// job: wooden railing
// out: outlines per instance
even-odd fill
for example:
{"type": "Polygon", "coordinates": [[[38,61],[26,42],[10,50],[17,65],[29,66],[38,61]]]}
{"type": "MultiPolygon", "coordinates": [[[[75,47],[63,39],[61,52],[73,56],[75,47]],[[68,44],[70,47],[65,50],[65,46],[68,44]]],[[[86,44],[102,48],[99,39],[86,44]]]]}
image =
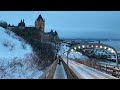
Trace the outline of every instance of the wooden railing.
{"type": "Polygon", "coordinates": [[[79,79],[76,74],[72,71],[66,63],[62,60],[63,65],[67,75],[68,80],[69,79],[79,79]]]}
{"type": "Polygon", "coordinates": [[[107,73],[118,78],[120,78],[120,67],[116,67],[115,65],[106,64],[99,62],[92,61],[84,60],[75,59],[71,59],[69,60],[73,60],[77,62],[85,65],[96,69],[107,73]]]}
{"type": "Polygon", "coordinates": [[[53,79],[54,74],[58,61],[58,59],[56,59],[51,66],[47,68],[45,72],[38,78],[40,79],[53,79]]]}

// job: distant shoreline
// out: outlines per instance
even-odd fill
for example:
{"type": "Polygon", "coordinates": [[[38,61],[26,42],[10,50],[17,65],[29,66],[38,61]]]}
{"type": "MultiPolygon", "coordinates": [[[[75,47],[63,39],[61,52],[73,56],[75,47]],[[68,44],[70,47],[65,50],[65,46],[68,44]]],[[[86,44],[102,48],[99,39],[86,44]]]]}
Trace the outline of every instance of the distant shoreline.
{"type": "Polygon", "coordinates": [[[93,38],[86,39],[82,38],[84,39],[79,38],[81,39],[77,38],[62,38],[62,40],[88,40],[92,41],[90,40],[97,41],[119,41],[120,39],[91,39],[93,38]]]}

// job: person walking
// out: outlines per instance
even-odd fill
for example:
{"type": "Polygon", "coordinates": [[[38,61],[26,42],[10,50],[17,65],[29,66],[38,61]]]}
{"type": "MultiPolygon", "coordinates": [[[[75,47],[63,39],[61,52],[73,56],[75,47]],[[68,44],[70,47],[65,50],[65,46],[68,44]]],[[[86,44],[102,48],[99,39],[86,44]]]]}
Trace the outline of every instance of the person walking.
{"type": "Polygon", "coordinates": [[[59,59],[58,63],[60,66],[61,62],[61,59],[59,55],[59,59]]]}

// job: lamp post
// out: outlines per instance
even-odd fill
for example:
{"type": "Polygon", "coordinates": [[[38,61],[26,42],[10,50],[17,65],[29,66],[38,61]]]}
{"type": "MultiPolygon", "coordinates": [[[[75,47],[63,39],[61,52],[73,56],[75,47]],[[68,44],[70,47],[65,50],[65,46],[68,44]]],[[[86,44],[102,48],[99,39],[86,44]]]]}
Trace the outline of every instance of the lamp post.
{"type": "Polygon", "coordinates": [[[116,49],[112,48],[112,52],[115,54],[116,60],[116,67],[119,68],[118,59],[118,55],[116,49]]]}
{"type": "Polygon", "coordinates": [[[68,52],[67,54],[67,66],[68,64],[68,52]]]}
{"type": "Polygon", "coordinates": [[[118,68],[119,67],[118,62],[118,56],[116,51],[115,50],[116,62],[116,67],[118,68]]]}
{"type": "MultiPolygon", "coordinates": [[[[116,60],[116,67],[119,68],[118,59],[118,55],[116,49],[112,48],[112,52],[115,54],[116,60]]],[[[111,50],[110,47],[109,50],[111,50]]]]}

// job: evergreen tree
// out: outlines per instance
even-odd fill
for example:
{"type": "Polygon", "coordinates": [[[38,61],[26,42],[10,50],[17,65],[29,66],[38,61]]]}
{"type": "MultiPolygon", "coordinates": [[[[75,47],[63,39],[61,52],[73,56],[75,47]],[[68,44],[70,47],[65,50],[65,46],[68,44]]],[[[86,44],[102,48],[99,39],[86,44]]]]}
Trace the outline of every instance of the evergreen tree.
{"type": "Polygon", "coordinates": [[[7,22],[0,22],[0,26],[4,28],[7,28],[7,24],[8,26],[7,22]]]}

